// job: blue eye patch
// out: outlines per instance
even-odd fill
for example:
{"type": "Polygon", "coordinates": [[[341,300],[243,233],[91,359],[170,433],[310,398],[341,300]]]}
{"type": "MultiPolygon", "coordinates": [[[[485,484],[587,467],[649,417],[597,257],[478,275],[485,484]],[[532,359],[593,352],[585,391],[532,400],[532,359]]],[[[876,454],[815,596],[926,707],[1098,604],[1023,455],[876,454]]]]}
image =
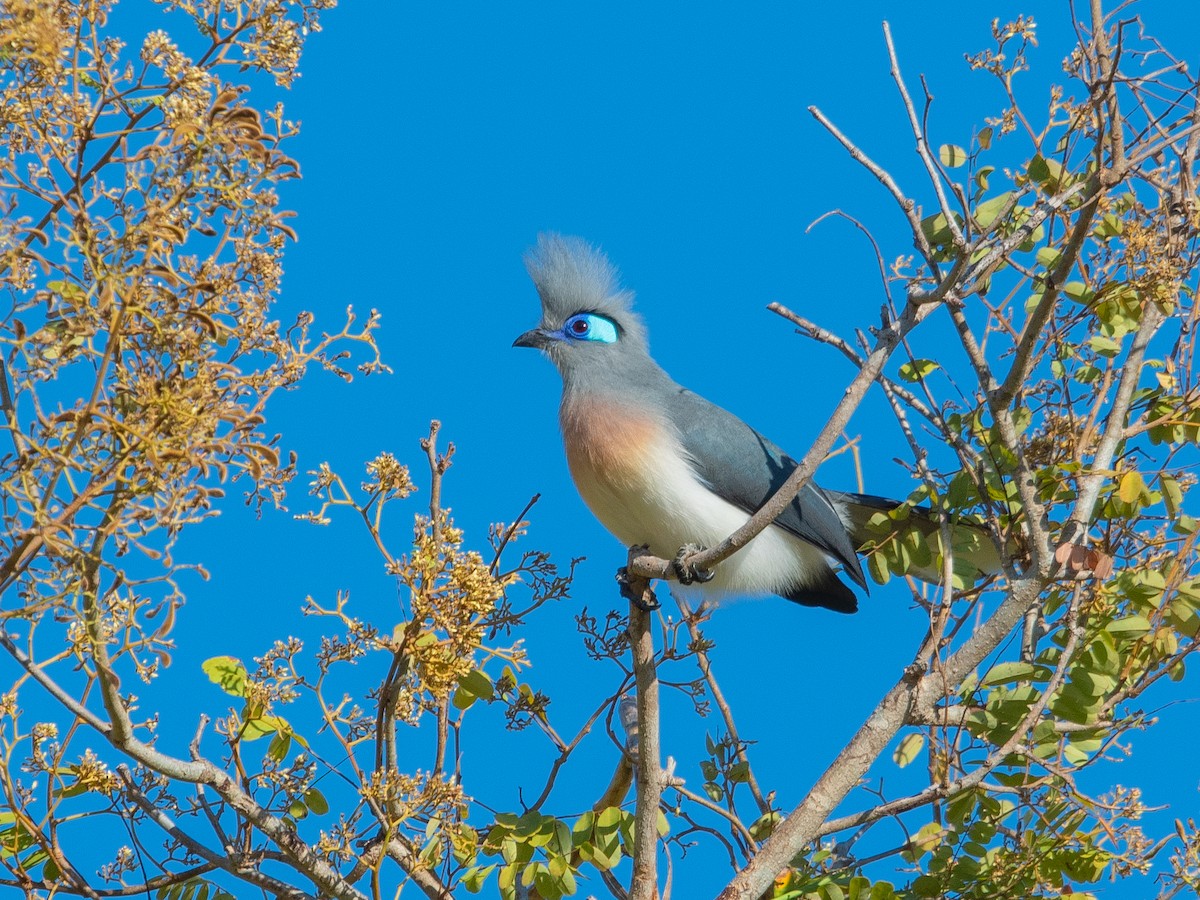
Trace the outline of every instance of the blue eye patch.
{"type": "Polygon", "coordinates": [[[564,324],[562,332],[569,339],[579,341],[591,341],[609,344],[614,343],[618,340],[619,334],[616,324],[610,319],[595,313],[579,313],[568,318],[564,324]]]}

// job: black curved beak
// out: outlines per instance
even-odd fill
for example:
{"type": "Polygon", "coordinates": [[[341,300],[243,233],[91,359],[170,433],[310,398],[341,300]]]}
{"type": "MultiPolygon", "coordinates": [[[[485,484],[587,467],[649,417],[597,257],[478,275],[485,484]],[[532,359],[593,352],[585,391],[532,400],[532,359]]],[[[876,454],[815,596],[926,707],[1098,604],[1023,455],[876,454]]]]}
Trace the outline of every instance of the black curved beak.
{"type": "Polygon", "coordinates": [[[512,347],[528,347],[538,349],[542,349],[549,343],[551,339],[547,332],[539,328],[534,328],[519,335],[513,343],[512,347]]]}

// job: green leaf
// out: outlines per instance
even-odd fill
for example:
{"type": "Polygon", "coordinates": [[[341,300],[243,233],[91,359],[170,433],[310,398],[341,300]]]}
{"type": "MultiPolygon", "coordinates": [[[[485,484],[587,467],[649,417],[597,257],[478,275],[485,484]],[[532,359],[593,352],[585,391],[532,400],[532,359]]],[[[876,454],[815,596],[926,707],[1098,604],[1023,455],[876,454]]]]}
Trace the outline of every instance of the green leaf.
{"type": "Polygon", "coordinates": [[[1121,346],[1120,343],[1107,336],[1101,335],[1094,335],[1089,340],[1089,344],[1096,353],[1109,358],[1114,357],[1119,354],[1121,346]]]}
{"type": "Polygon", "coordinates": [[[285,758],[290,748],[291,740],[291,735],[286,732],[277,732],[272,739],[268,748],[268,756],[277,762],[281,762],[285,758]]]}
{"type": "Polygon", "coordinates": [[[868,570],[872,577],[878,584],[883,585],[887,584],[890,580],[887,561],[883,553],[875,551],[870,553],[867,557],[868,570]]]}
{"type": "Polygon", "coordinates": [[[473,696],[489,701],[495,698],[494,687],[486,673],[479,669],[474,669],[460,679],[460,686],[467,689],[473,696]]]}
{"type": "Polygon", "coordinates": [[[974,181],[980,194],[984,192],[988,189],[991,174],[995,171],[995,166],[981,166],[974,176],[974,181]]]}
{"type": "Polygon", "coordinates": [[[75,305],[80,305],[87,298],[87,292],[77,285],[71,282],[58,280],[60,281],[55,281],[47,282],[46,287],[51,291],[61,296],[69,302],[75,305]]]}
{"type": "Polygon", "coordinates": [[[464,711],[468,709],[474,704],[478,697],[463,686],[461,684],[453,693],[451,699],[451,703],[456,709],[464,711]]]}
{"type": "Polygon", "coordinates": [[[489,865],[481,867],[476,866],[467,870],[462,877],[461,882],[466,889],[472,893],[478,893],[482,888],[485,881],[492,871],[498,866],[494,863],[489,865]]]}
{"type": "Polygon", "coordinates": [[[61,788],[57,788],[53,791],[54,797],[65,798],[70,798],[82,795],[87,792],[87,786],[77,783],[68,787],[61,788]]]}
{"type": "Polygon", "coordinates": [[[1093,230],[1093,235],[1102,240],[1113,237],[1119,236],[1123,231],[1123,222],[1115,215],[1111,213],[1105,213],[1093,230]]]}
{"type": "Polygon", "coordinates": [[[991,199],[979,204],[974,211],[974,217],[977,225],[982,229],[988,229],[1007,206],[1012,198],[1012,192],[1004,192],[991,199]]]}
{"type": "Polygon", "coordinates": [[[621,840],[625,846],[627,855],[632,856],[632,852],[635,845],[636,827],[635,817],[632,812],[628,812],[622,811],[622,819],[619,833],[621,840]]]}
{"type": "Polygon", "coordinates": [[[268,735],[272,735],[281,732],[291,733],[291,725],[282,717],[271,715],[262,715],[248,718],[242,724],[241,739],[247,741],[252,741],[268,735]]]}
{"type": "Polygon", "coordinates": [[[591,851],[593,864],[602,869],[609,870],[619,864],[622,854],[619,841],[614,840],[604,845],[597,843],[592,845],[591,851]]]}
{"type": "Polygon", "coordinates": [[[49,857],[48,853],[43,849],[39,848],[20,861],[20,866],[25,869],[31,869],[45,861],[49,857]]]}
{"type": "Polygon", "coordinates": [[[520,838],[529,838],[537,834],[542,829],[543,821],[543,817],[537,810],[529,810],[518,818],[516,830],[516,836],[520,838]]]}
{"type": "Polygon", "coordinates": [[[509,890],[514,887],[516,878],[516,865],[511,862],[502,868],[498,876],[498,886],[502,891],[509,890]]]}
{"type": "Polygon", "coordinates": [[[1117,677],[1098,672],[1091,672],[1084,669],[1074,672],[1072,680],[1084,693],[1094,698],[1101,698],[1105,697],[1116,688],[1118,681],[1117,677]]]}
{"type": "Polygon", "coordinates": [[[592,833],[593,826],[595,819],[595,815],[593,811],[589,810],[580,815],[572,827],[573,843],[579,844],[589,839],[592,833]]]}
{"type": "Polygon", "coordinates": [[[921,222],[922,232],[929,242],[936,247],[950,245],[953,241],[953,234],[947,220],[943,214],[938,213],[925,218],[921,222]]]}
{"type": "Polygon", "coordinates": [[[905,736],[900,742],[893,754],[893,759],[900,768],[904,768],[913,762],[918,756],[925,743],[925,735],[918,733],[912,733],[905,736]]]}
{"type": "Polygon", "coordinates": [[[902,379],[911,382],[915,382],[924,378],[934,371],[940,368],[940,364],[928,359],[916,359],[911,362],[902,364],[899,368],[899,374],[902,379]]]}
{"type": "Polygon", "coordinates": [[[1150,631],[1151,626],[1149,620],[1145,617],[1138,614],[1114,620],[1107,625],[1105,629],[1109,634],[1120,635],[1126,637],[1134,637],[1142,635],[1150,631]]]}
{"type": "Polygon", "coordinates": [[[1007,662],[994,665],[983,678],[981,684],[985,686],[992,686],[1029,680],[1037,672],[1037,668],[1033,664],[1022,662],[1007,662]]]}
{"type": "Polygon", "coordinates": [[[1092,723],[1094,719],[1094,712],[1091,707],[1087,706],[1080,702],[1074,697],[1063,694],[1050,704],[1051,711],[1056,715],[1073,723],[1086,725],[1092,723]]]}
{"type": "Polygon", "coordinates": [[[955,168],[964,165],[967,161],[967,154],[963,147],[950,144],[943,144],[939,149],[939,158],[942,164],[949,168],[955,168]]]}
{"type": "Polygon", "coordinates": [[[664,813],[660,808],[657,813],[656,826],[656,830],[660,837],[666,837],[670,832],[670,825],[664,813]]]}
{"type": "Polygon", "coordinates": [[[1178,481],[1172,476],[1163,473],[1160,477],[1160,486],[1165,506],[1169,515],[1174,518],[1179,513],[1183,498],[1183,493],[1178,481]]]}
{"type": "Polygon", "coordinates": [[[521,875],[521,884],[527,887],[532,886],[538,873],[542,868],[541,862],[529,862],[524,868],[521,875]]]}
{"type": "Polygon", "coordinates": [[[227,693],[234,696],[245,697],[247,693],[248,672],[239,659],[229,656],[217,656],[204,661],[201,667],[210,680],[219,686],[227,693]]]}
{"type": "Polygon", "coordinates": [[[771,811],[761,816],[750,825],[748,830],[753,838],[758,841],[765,841],[771,834],[782,819],[782,814],[776,811],[771,811]]]}
{"type": "Polygon", "coordinates": [[[534,877],[534,883],[538,896],[545,900],[559,900],[563,896],[563,892],[557,879],[552,876],[550,872],[540,866],[534,877]]]}
{"type": "Polygon", "coordinates": [[[560,877],[559,882],[564,894],[569,895],[574,895],[577,891],[577,882],[573,871],[568,867],[560,877]]]}
{"type": "Polygon", "coordinates": [[[619,807],[608,807],[600,811],[595,820],[595,830],[601,832],[613,832],[618,828],[621,822],[621,811],[619,807]]]}
{"type": "Polygon", "coordinates": [[[1038,154],[1032,158],[1027,168],[1027,175],[1047,193],[1055,193],[1062,186],[1064,179],[1064,171],[1062,165],[1053,159],[1048,159],[1038,154]]]}
{"type": "Polygon", "coordinates": [[[1150,493],[1140,473],[1135,470],[1124,473],[1119,482],[1117,492],[1119,499],[1126,503],[1133,503],[1146,497],[1150,493]]]}
{"type": "Polygon", "coordinates": [[[323,815],[329,813],[329,805],[326,799],[317,788],[313,787],[307,790],[304,795],[305,803],[312,812],[318,815],[323,815]]]}
{"type": "Polygon", "coordinates": [[[929,822],[914,835],[907,848],[903,851],[902,856],[909,861],[915,862],[941,845],[945,835],[945,828],[937,822],[929,822]]]}
{"type": "Polygon", "coordinates": [[[502,859],[509,864],[515,864],[518,860],[518,847],[515,841],[511,837],[507,837],[501,842],[500,851],[502,859]]]}
{"type": "Polygon", "coordinates": [[[1074,301],[1085,305],[1091,303],[1096,294],[1085,283],[1078,281],[1066,282],[1062,289],[1062,293],[1070,299],[1074,301]]]}
{"type": "Polygon", "coordinates": [[[552,843],[555,845],[554,849],[565,857],[569,857],[572,852],[574,847],[573,834],[572,829],[562,820],[553,820],[554,839],[552,843]]]}
{"type": "Polygon", "coordinates": [[[1060,250],[1055,247],[1041,247],[1036,254],[1036,260],[1038,264],[1049,270],[1054,268],[1058,263],[1062,255],[1060,250]]]}

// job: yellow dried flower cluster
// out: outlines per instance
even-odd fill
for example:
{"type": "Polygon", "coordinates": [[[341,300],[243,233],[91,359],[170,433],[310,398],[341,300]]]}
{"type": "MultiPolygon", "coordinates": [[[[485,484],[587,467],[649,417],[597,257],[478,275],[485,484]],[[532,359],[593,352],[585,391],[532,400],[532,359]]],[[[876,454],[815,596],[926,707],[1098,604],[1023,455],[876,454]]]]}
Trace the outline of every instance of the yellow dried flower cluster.
{"type": "Polygon", "coordinates": [[[1178,297],[1187,269],[1186,260],[1178,254],[1163,251],[1166,238],[1161,220],[1155,218],[1141,218],[1130,216],[1123,219],[1121,236],[1124,244],[1124,264],[1129,274],[1129,281],[1136,287],[1143,302],[1153,302],[1161,305],[1174,303],[1178,297]]]}
{"type": "Polygon", "coordinates": [[[367,464],[366,469],[370,480],[362,483],[362,490],[371,493],[379,492],[390,498],[404,499],[417,489],[411,479],[408,467],[400,463],[391,452],[384,452],[367,464]]]}
{"type": "Polygon", "coordinates": [[[74,776],[74,782],[72,786],[86,791],[111,795],[118,791],[121,785],[120,780],[116,774],[109,770],[106,764],[96,756],[92,750],[88,749],[78,763],[69,767],[70,774],[74,776]]]}
{"type": "Polygon", "coordinates": [[[52,2],[52,0],[6,0],[0,15],[0,49],[15,61],[28,63],[38,69],[54,69],[60,67],[62,58],[71,42],[69,4],[52,2]]]}
{"type": "Polygon", "coordinates": [[[328,830],[321,829],[316,846],[317,851],[330,860],[349,861],[360,857],[360,851],[355,845],[358,839],[358,834],[355,828],[348,824],[343,816],[336,825],[328,830]]]}
{"type": "Polygon", "coordinates": [[[462,533],[446,520],[435,531],[425,517],[418,517],[413,552],[400,568],[399,576],[410,588],[412,621],[419,624],[421,637],[411,643],[410,649],[421,685],[436,697],[445,696],[474,666],[474,656],[483,639],[485,617],[493,611],[505,588],[517,576],[498,577],[475,551],[461,552],[462,533]]]}
{"type": "Polygon", "coordinates": [[[411,774],[395,771],[389,773],[375,771],[360,789],[362,797],[386,812],[388,827],[399,829],[415,818],[423,820],[439,818],[444,822],[458,821],[466,815],[466,797],[460,785],[441,775],[435,775],[418,770],[411,774]]]}

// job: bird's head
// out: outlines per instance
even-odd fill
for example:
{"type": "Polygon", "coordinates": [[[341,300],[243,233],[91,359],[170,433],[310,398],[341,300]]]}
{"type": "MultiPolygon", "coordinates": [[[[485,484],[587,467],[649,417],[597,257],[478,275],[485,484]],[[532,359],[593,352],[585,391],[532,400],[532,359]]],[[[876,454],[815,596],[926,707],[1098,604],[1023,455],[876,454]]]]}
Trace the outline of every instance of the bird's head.
{"type": "Polygon", "coordinates": [[[631,310],[633,294],[620,285],[618,273],[602,252],[579,238],[543,233],[526,256],[526,266],[541,299],[542,317],[539,326],[520,335],[513,346],[539,348],[548,355],[568,383],[584,376],[619,373],[622,369],[649,361],[646,333],[641,318],[631,310]]]}

